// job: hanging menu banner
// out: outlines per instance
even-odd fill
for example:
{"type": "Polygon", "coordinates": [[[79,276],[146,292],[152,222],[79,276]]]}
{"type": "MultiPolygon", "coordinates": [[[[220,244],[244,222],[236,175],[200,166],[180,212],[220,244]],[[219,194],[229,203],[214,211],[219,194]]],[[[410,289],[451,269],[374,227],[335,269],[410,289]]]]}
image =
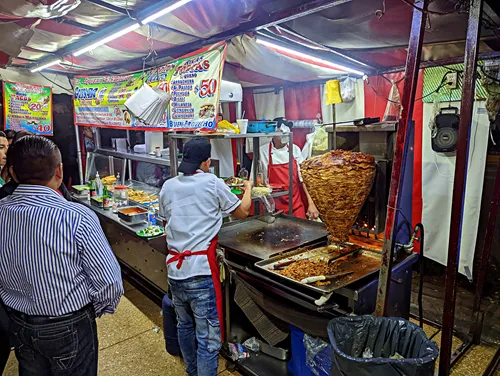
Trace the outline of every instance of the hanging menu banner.
{"type": "Polygon", "coordinates": [[[50,87],[28,84],[3,81],[3,100],[4,108],[5,130],[9,129],[17,131],[26,130],[34,134],[48,136],[53,136],[52,107],[52,91],[50,87]]]}
{"type": "Polygon", "coordinates": [[[190,55],[148,71],[116,76],[82,76],[76,77],[74,93],[74,110],[75,124],[83,126],[91,126],[140,130],[160,130],[164,131],[179,130],[199,130],[210,131],[216,129],[220,87],[223,65],[225,60],[226,44],[225,42],[197,51],[190,55]],[[129,111],[124,104],[131,95],[142,87],[143,83],[153,87],[158,87],[170,94],[172,98],[162,120],[157,124],[144,124],[129,111]]]}

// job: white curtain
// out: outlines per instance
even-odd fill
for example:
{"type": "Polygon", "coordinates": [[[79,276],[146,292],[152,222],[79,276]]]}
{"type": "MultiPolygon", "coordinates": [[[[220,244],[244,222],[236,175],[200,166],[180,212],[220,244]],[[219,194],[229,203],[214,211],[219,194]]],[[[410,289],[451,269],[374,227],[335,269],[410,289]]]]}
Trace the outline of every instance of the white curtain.
{"type": "MultiPolygon", "coordinates": [[[[431,146],[431,132],[428,125],[433,114],[433,104],[424,103],[423,116],[422,175],[422,196],[423,201],[422,222],[425,228],[426,238],[424,256],[444,265],[448,264],[447,260],[453,185],[456,157],[434,152],[431,146]]],[[[459,272],[465,274],[465,266],[469,267],[472,273],[475,248],[480,211],[489,133],[489,123],[487,115],[484,109],[485,101],[475,101],[470,141],[466,190],[466,194],[463,212],[463,220],[460,244],[460,257],[459,272]]],[[[460,108],[460,102],[451,105],[460,108]]]]}

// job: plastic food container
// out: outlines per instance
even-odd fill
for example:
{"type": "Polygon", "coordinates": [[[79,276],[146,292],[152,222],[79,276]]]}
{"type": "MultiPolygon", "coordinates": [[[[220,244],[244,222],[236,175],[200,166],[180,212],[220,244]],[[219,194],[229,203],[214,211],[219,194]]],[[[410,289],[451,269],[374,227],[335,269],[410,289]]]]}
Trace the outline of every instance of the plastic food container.
{"type": "Polygon", "coordinates": [[[123,207],[128,206],[128,187],[124,185],[116,185],[114,188],[113,192],[113,196],[115,203],[116,207],[123,207]]]}

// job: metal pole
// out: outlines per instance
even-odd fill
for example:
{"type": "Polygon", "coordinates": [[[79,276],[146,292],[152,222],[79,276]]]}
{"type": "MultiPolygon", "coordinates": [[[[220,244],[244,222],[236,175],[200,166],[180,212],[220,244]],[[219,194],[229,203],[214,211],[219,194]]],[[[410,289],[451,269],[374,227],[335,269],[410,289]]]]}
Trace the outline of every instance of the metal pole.
{"type": "Polygon", "coordinates": [[[337,149],[336,128],[336,117],[335,106],[333,103],[332,107],[332,111],[333,127],[332,138],[333,136],[332,143],[332,148],[333,150],[337,149]]]}
{"type": "Polygon", "coordinates": [[[178,175],[178,163],[177,144],[177,140],[171,135],[169,135],[168,140],[169,144],[170,166],[171,177],[174,177],[178,175]]]}
{"type": "MultiPolygon", "coordinates": [[[[253,150],[253,159],[254,161],[252,174],[254,183],[255,183],[257,179],[257,175],[260,161],[260,138],[254,137],[252,142],[253,150]]],[[[254,210],[254,215],[259,215],[260,213],[260,201],[255,201],[253,202],[254,210]]]]}
{"type": "Polygon", "coordinates": [[[448,255],[443,316],[443,323],[439,369],[439,376],[446,376],[450,374],[451,367],[450,363],[452,347],[456,294],[457,271],[460,252],[460,236],[461,232],[463,203],[465,196],[469,139],[472,122],[478,51],[482,6],[483,0],[470,0],[469,17],[465,51],[461,106],[454,181],[453,190],[448,255]]]}
{"type": "Polygon", "coordinates": [[[480,311],[486,274],[489,262],[496,223],[497,223],[497,216],[500,203],[500,161],[497,165],[497,170],[493,194],[491,201],[484,241],[479,266],[479,271],[476,283],[476,289],[474,297],[473,310],[470,332],[472,336],[474,344],[480,344],[480,342],[482,331],[482,319],[480,311]]]}
{"type": "Polygon", "coordinates": [[[80,141],[79,128],[76,124],[74,125],[75,131],[76,142],[77,152],[77,159],[79,175],[80,183],[78,184],[84,184],[83,175],[82,151],[80,141]]]}
{"type": "Polygon", "coordinates": [[[293,156],[293,151],[294,147],[293,140],[293,133],[291,132],[288,134],[289,138],[289,195],[288,193],[289,199],[289,215],[292,216],[293,214],[293,163],[296,163],[293,156]]]}
{"type": "MultiPolygon", "coordinates": [[[[402,100],[402,113],[399,121],[394,156],[386,218],[384,242],[382,252],[382,263],[379,276],[379,281],[377,293],[376,315],[381,316],[385,316],[389,292],[392,269],[392,263],[395,233],[394,228],[396,210],[399,206],[399,188],[402,184],[404,176],[404,170],[406,154],[406,149],[407,129],[413,110],[423,41],[427,16],[417,9],[414,9],[406,63],[405,77],[402,100]]],[[[430,0],[417,0],[413,3],[419,8],[427,9],[430,0]]]]}

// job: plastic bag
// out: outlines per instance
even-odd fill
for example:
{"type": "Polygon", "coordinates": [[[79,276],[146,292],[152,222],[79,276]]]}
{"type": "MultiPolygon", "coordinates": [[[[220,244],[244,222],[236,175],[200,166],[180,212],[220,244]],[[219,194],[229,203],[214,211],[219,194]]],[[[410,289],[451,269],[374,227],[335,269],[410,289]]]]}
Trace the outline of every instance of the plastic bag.
{"type": "Polygon", "coordinates": [[[339,80],[330,80],[326,82],[325,87],[325,101],[327,105],[342,103],[343,101],[341,94],[341,92],[339,80]]]}
{"type": "Polygon", "coordinates": [[[340,84],[341,96],[344,102],[350,102],[354,100],[356,96],[355,90],[356,80],[356,79],[349,77],[346,78],[346,79],[340,82],[340,84]]]}
{"type": "Polygon", "coordinates": [[[329,375],[331,367],[332,361],[332,349],[331,345],[324,341],[318,338],[315,338],[304,333],[303,343],[306,350],[306,364],[311,371],[314,375],[319,376],[329,375]]]}
{"type": "Polygon", "coordinates": [[[242,344],[228,343],[228,347],[229,353],[231,360],[236,361],[240,359],[248,358],[250,355],[247,350],[242,344]]]}
{"type": "Polygon", "coordinates": [[[247,339],[243,344],[244,347],[249,350],[255,352],[259,352],[260,350],[260,345],[256,338],[254,337],[250,337],[252,338],[247,339]]]}
{"type": "Polygon", "coordinates": [[[428,339],[423,330],[416,325],[404,319],[367,316],[357,316],[355,317],[341,317],[331,320],[328,326],[328,332],[333,351],[332,374],[364,376],[433,376],[436,361],[439,352],[436,343],[428,339]],[[373,358],[365,358],[368,354],[372,354],[373,358]]]}
{"type": "Polygon", "coordinates": [[[396,83],[394,81],[390,81],[392,82],[391,92],[390,90],[389,98],[383,118],[382,122],[397,122],[401,115],[401,100],[399,90],[396,83]]]}
{"type": "Polygon", "coordinates": [[[312,150],[312,154],[314,155],[318,155],[326,153],[328,150],[328,134],[324,129],[324,128],[320,126],[315,126],[316,130],[315,130],[313,143],[312,150]]]}
{"type": "Polygon", "coordinates": [[[315,126],[314,130],[306,135],[306,141],[302,149],[301,153],[304,160],[309,159],[312,155],[312,149],[315,136],[316,132],[316,128],[315,126]]]}
{"type": "Polygon", "coordinates": [[[218,122],[217,127],[217,131],[221,133],[235,134],[239,134],[240,132],[239,128],[238,126],[231,123],[226,120],[222,120],[218,122]]]}

